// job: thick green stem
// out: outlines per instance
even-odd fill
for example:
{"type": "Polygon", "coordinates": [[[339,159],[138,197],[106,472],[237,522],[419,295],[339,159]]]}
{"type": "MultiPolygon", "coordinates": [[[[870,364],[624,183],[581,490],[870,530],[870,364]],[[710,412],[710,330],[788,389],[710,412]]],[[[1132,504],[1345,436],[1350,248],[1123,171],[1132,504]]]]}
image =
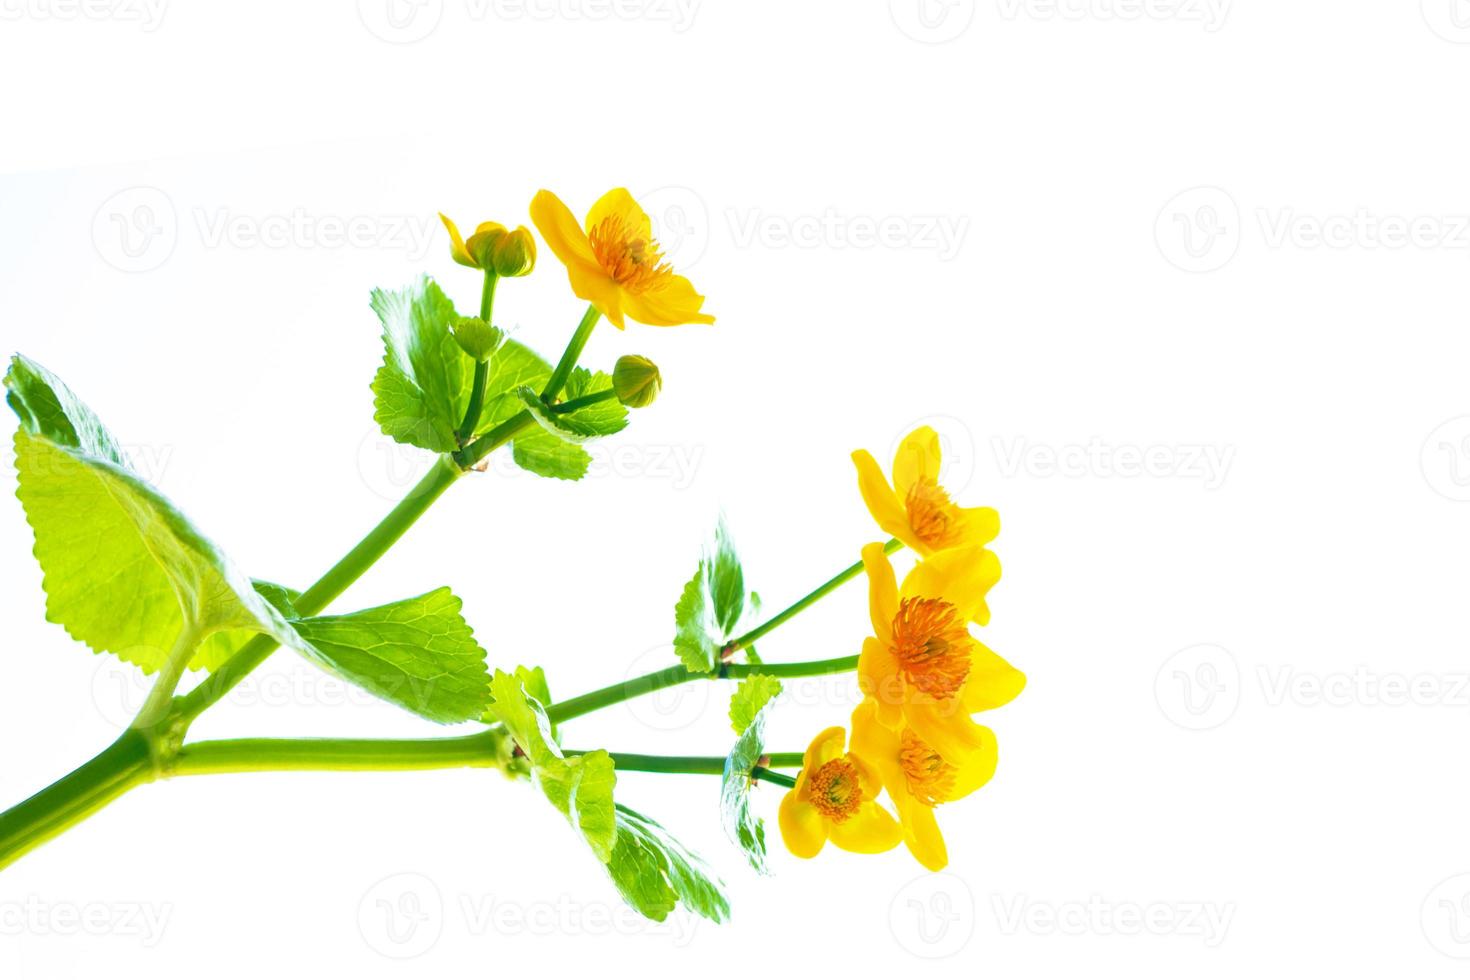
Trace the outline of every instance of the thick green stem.
{"type": "Polygon", "coordinates": [[[757,674],[779,677],[806,677],[847,672],[857,668],[857,655],[818,661],[786,663],[741,664],[724,663],[713,673],[694,672],[680,664],[584,694],[549,706],[546,711],[551,721],[559,723],[650,692],[695,680],[738,679],[757,674]]]}
{"type": "Polygon", "coordinates": [[[500,730],[491,730],[468,736],[414,740],[309,738],[305,739],[256,738],[200,742],[185,746],[172,761],[165,776],[274,771],[396,771],[459,768],[492,768],[501,765],[508,756],[508,737],[500,730]]]}
{"type": "MultiPolygon", "coordinates": [[[[667,756],[612,752],[611,756],[617,770],[662,773],[723,775],[726,758],[715,756],[667,756]]],[[[758,766],[751,770],[752,777],[788,787],[794,785],[795,780],[783,774],[773,772],[768,768],[758,766]]],[[[578,755],[584,753],[570,749],[568,755],[578,755]]]]}
{"type": "Polygon", "coordinates": [[[6,867],[25,854],[79,823],[134,787],[151,781],[155,776],[153,753],[150,740],[146,734],[136,729],[129,729],[110,747],[74,771],[23,802],[0,814],[0,868],[6,867]]]}
{"type": "MultiPolygon", "coordinates": [[[[743,650],[855,577],[863,571],[863,563],[860,560],[842,571],[784,610],[745,634],[727,643],[723,651],[727,655],[743,650]]],[[[896,537],[885,544],[884,553],[890,555],[904,546],[896,537]]]]}
{"type": "MultiPolygon", "coordinates": [[[[489,360],[477,360],[471,386],[471,394],[462,423],[457,431],[461,445],[472,438],[478,426],[483,409],[489,374],[489,360]]],[[[492,271],[485,271],[479,317],[487,326],[491,325],[494,299],[498,275],[492,271]]]]}
{"type": "Polygon", "coordinates": [[[551,402],[561,392],[576,365],[601,314],[595,306],[589,305],[573,336],[541,394],[542,401],[551,402]]]}
{"type": "MultiPolygon", "coordinates": [[[[440,456],[430,471],[389,514],[350,551],[297,599],[294,605],[303,616],[316,615],[350,586],[395,544],[402,536],[463,473],[450,456],[440,456]]],[[[253,638],[202,683],[177,703],[176,713],[186,724],[222,698],[272,653],[279,646],[274,639],[263,634],[253,638]]]]}

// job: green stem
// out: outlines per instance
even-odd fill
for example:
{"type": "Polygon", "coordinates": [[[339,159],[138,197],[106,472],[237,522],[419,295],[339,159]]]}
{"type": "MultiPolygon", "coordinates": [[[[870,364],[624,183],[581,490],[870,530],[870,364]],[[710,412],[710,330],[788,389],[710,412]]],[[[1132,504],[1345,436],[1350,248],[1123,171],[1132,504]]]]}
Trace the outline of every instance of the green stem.
{"type": "Polygon", "coordinates": [[[455,455],[455,460],[462,469],[468,470],[496,449],[508,442],[518,433],[534,423],[534,418],[528,410],[523,410],[495,427],[455,455]]]}
{"type": "MultiPolygon", "coordinates": [[[[860,560],[833,577],[781,612],[743,635],[727,643],[722,652],[727,656],[748,647],[801,612],[855,577],[863,571],[863,564],[860,560]]],[[[896,537],[885,544],[884,553],[889,556],[904,546],[896,537]]]]}
{"type": "MultiPolygon", "coordinates": [[[[723,775],[726,758],[715,756],[668,756],[615,752],[609,752],[617,770],[662,773],[723,775]]],[[[752,769],[752,777],[788,787],[794,785],[795,780],[783,774],[773,772],[768,768],[756,767],[752,769]]],[[[580,755],[585,753],[568,749],[567,755],[580,755]]]]}
{"type": "MultiPolygon", "coordinates": [[[[478,426],[483,409],[489,373],[489,360],[481,360],[476,362],[471,388],[471,394],[462,423],[457,430],[461,444],[472,438],[478,426]]],[[[491,325],[495,292],[499,277],[492,271],[485,271],[479,317],[485,324],[491,325]]]]}
{"type": "Polygon", "coordinates": [[[552,722],[560,723],[650,692],[695,680],[738,679],[758,674],[779,677],[806,677],[847,672],[857,668],[857,655],[824,660],[787,663],[740,664],[724,663],[713,673],[694,672],[680,664],[584,694],[549,706],[546,713],[552,722]]]}
{"type": "Polygon", "coordinates": [[[134,787],[151,781],[155,776],[152,745],[147,735],[136,729],[129,729],[110,747],[74,771],[33,796],[0,814],[0,868],[7,867],[20,857],[79,823],[134,787]]]}
{"type": "Polygon", "coordinates": [[[542,400],[549,403],[561,392],[576,365],[589,338],[601,314],[595,306],[589,305],[573,336],[541,394],[542,400]]]}
{"type": "MultiPolygon", "coordinates": [[[[381,558],[463,473],[450,456],[440,456],[429,472],[388,515],[351,550],[295,601],[296,610],[306,617],[318,614],[381,558]]],[[[186,724],[223,697],[272,653],[279,644],[272,638],[261,633],[252,639],[177,704],[178,717],[186,724]]]]}
{"type": "Polygon", "coordinates": [[[610,388],[598,392],[573,399],[551,406],[550,410],[554,413],[569,413],[588,406],[618,397],[616,390],[610,388]]]}
{"type": "Polygon", "coordinates": [[[798,752],[786,752],[784,753],[768,753],[764,756],[768,766],[774,768],[801,768],[803,764],[804,753],[798,752]]]}
{"type": "Polygon", "coordinates": [[[173,648],[160,672],[141,709],[130,727],[139,730],[151,730],[167,716],[174,694],[188,664],[200,643],[200,631],[191,620],[186,618],[181,627],[173,648]]]}
{"type": "Polygon", "coordinates": [[[491,768],[499,766],[509,751],[508,737],[503,731],[491,730],[466,736],[428,739],[345,739],[323,738],[290,739],[254,738],[199,742],[185,746],[173,759],[166,776],[275,771],[399,771],[456,768],[491,768]]]}

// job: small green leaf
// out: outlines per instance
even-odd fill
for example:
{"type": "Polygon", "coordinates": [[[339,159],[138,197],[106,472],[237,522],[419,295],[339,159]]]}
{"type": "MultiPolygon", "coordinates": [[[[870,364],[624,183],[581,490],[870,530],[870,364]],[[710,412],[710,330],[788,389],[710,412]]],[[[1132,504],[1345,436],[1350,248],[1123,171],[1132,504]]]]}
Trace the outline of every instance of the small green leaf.
{"type": "Polygon", "coordinates": [[[522,681],[517,676],[497,670],[491,682],[493,701],[489,710],[491,716],[504,725],[532,766],[532,778],[546,797],[581,834],[601,862],[606,863],[612,856],[617,828],[613,813],[614,766],[611,757],[602,750],[566,758],[556,743],[543,705],[528,693],[522,681]]]}
{"type": "Polygon", "coordinates": [[[720,661],[720,645],[711,634],[715,624],[707,591],[707,563],[702,560],[693,577],[685,586],[675,608],[676,635],[673,642],[675,650],[683,663],[690,671],[698,673],[714,673],[720,661]]]}
{"type": "Polygon", "coordinates": [[[722,819],[727,835],[743,851],[752,867],[759,873],[767,873],[765,860],[767,851],[763,821],[753,813],[751,805],[752,771],[764,753],[764,726],[767,707],[781,689],[779,681],[771,677],[756,674],[742,682],[731,702],[731,718],[740,736],[726,759],[722,780],[721,795],[722,819]]]}
{"type": "Polygon", "coordinates": [[[372,385],[375,396],[375,420],[393,440],[444,454],[460,448],[455,433],[467,409],[475,362],[465,353],[450,331],[458,316],[451,302],[433,280],[422,276],[416,283],[399,291],[374,290],[371,303],[382,324],[385,355],[372,385]]]}
{"type": "Polygon", "coordinates": [[[732,726],[737,735],[743,734],[751,725],[765,706],[782,692],[782,685],[778,678],[769,675],[755,674],[747,677],[741,682],[732,695],[729,710],[732,726]]]}
{"type": "Polygon", "coordinates": [[[512,447],[512,456],[517,465],[530,472],[543,477],[575,481],[584,478],[590,466],[591,457],[581,446],[564,441],[538,427],[533,427],[515,438],[512,447]]]}
{"type": "MultiPolygon", "coordinates": [[[[7,400],[22,422],[15,436],[18,495],[35,536],[34,553],[42,569],[48,619],[99,653],[110,652],[150,673],[163,667],[187,615],[202,636],[237,629],[268,633],[289,646],[300,642],[283,617],[182,513],[132,471],[118,442],[94,414],[60,380],[36,363],[16,356],[5,377],[7,400]]],[[[197,669],[206,663],[197,653],[189,665],[197,669]]]]}
{"type": "Polygon", "coordinates": [[[663,922],[680,901],[700,915],[717,923],[729,918],[730,908],[721,884],[696,857],[654,821],[622,805],[616,807],[617,832],[616,841],[607,869],[615,885],[628,903],[647,918],[663,922]]]}
{"type": "MultiPolygon", "coordinates": [[[[478,435],[509,419],[526,408],[519,393],[522,388],[541,389],[550,378],[552,367],[543,359],[520,342],[506,341],[492,357],[487,382],[486,403],[478,435]]],[[[567,442],[537,425],[524,430],[512,442],[512,458],[519,467],[540,476],[568,480],[579,480],[585,476],[591,461],[589,454],[579,446],[567,442]]]]}
{"type": "Polygon", "coordinates": [[[693,578],[685,586],[675,608],[676,633],[673,645],[681,660],[692,672],[713,673],[719,663],[722,649],[738,628],[746,609],[754,607],[745,588],[743,569],[724,521],[720,520],[712,546],[706,549],[693,578]]]}
{"type": "Polygon", "coordinates": [[[490,681],[485,654],[461,614],[462,601],[446,587],[418,597],[344,615],[316,617],[293,622],[296,630],[330,669],[372,693],[434,722],[451,723],[480,719],[488,700],[490,681]]]}

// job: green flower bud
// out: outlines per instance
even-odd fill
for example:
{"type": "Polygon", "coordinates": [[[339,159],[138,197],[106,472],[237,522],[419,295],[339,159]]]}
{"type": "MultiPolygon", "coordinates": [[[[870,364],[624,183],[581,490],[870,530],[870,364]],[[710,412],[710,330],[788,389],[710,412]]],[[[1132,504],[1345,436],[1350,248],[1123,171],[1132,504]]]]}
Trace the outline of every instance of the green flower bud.
{"type": "Polygon", "coordinates": [[[477,362],[487,362],[504,340],[504,332],[476,317],[460,317],[451,326],[452,335],[462,350],[477,362]]]}
{"type": "Polygon", "coordinates": [[[492,270],[501,277],[517,277],[529,274],[534,268],[537,255],[535,241],[528,229],[522,226],[512,231],[504,231],[489,246],[486,257],[488,264],[483,267],[492,270]]]}
{"type": "Polygon", "coordinates": [[[633,408],[646,407],[654,402],[661,388],[661,377],[658,367],[649,359],[636,355],[626,355],[619,358],[613,370],[613,386],[619,400],[623,405],[633,408]]]}

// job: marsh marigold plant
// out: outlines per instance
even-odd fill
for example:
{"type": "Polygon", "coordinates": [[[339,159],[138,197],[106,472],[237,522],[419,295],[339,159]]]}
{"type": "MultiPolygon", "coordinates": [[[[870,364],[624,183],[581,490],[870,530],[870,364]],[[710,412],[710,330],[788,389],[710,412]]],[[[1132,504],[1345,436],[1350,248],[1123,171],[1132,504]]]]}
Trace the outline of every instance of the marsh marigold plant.
{"type": "MultiPolygon", "coordinates": [[[[280,583],[249,576],[136,470],[101,418],[51,371],[17,354],[4,377],[7,402],[20,420],[14,439],[19,501],[33,533],[48,618],[82,647],[131,663],[150,689],[130,727],[88,763],[0,814],[0,869],[143,785],[170,778],[264,771],[494,769],[535,789],[572,828],[618,892],[641,914],[660,921],[680,906],[719,922],[731,912],[719,876],[626,794],[618,773],[640,771],[689,776],[693,801],[711,775],[708,797],[738,854],[756,871],[770,871],[765,819],[775,811],[786,848],[803,859],[833,848],[867,856],[906,847],[921,864],[936,871],[949,861],[935,812],[977,791],[996,771],[996,736],[973,716],[1013,700],[1025,679],[973,633],[989,621],[987,594],[1001,573],[989,546],[1000,528],[995,510],[956,504],[943,483],[939,438],[926,427],[904,437],[887,474],[867,452],[854,453],[858,476],[850,565],[775,613],[762,610],[726,523],[718,522],[679,594],[627,607],[628,649],[650,646],[640,620],[672,637],[671,662],[649,674],[565,697],[567,685],[619,676],[616,658],[585,659],[548,641],[545,664],[521,664],[481,645],[456,592],[426,572],[418,595],[364,609],[336,608],[347,588],[370,571],[443,495],[462,481],[484,481],[492,453],[541,478],[577,482],[589,472],[589,443],[618,436],[639,411],[655,410],[664,379],[654,360],[619,343],[612,366],[582,363],[598,322],[666,327],[712,325],[703,297],[662,255],[650,217],[625,189],[599,196],[582,221],[550,190],[534,194],[528,216],[585,308],[556,360],[537,353],[538,329],[507,330],[497,304],[517,296],[502,280],[523,280],[538,271],[538,241],[527,226],[480,220],[467,237],[441,213],[467,309],[428,276],[371,294],[383,355],[371,384],[374,419],[386,437],[422,453],[423,476],[398,505],[314,582],[280,583]],[[421,719],[423,725],[470,725],[469,734],[402,739],[191,738],[192,724],[281,648],[421,719]],[[728,685],[732,740],[710,755],[632,753],[599,747],[587,718],[612,705],[685,683],[728,685]],[[849,673],[862,701],[843,727],[831,718],[804,751],[774,751],[765,739],[786,678],[849,673]],[[868,582],[869,622],[836,626],[820,660],[781,650],[781,626],[858,577],[868,582]],[[873,544],[863,507],[891,541],[873,544]]],[[[607,588],[605,567],[565,565],[552,584],[527,576],[525,588],[567,592],[584,566],[607,588]]],[[[493,548],[494,510],[490,519],[462,529],[454,545],[493,548]]],[[[556,520],[546,520],[547,548],[557,549],[556,520]]]]}

